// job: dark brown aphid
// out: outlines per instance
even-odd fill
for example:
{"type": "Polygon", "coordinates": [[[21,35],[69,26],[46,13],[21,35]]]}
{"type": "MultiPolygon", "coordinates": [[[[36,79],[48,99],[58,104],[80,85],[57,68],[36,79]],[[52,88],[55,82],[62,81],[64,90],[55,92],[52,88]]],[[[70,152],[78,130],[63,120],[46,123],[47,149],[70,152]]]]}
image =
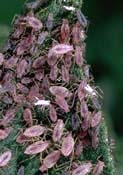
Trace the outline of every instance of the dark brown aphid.
{"type": "Polygon", "coordinates": [[[80,11],[82,10],[78,10],[76,11],[77,17],[77,18],[79,22],[84,29],[88,26],[88,22],[86,18],[82,12],[80,11]]]}
{"type": "Polygon", "coordinates": [[[95,167],[92,173],[92,175],[101,175],[101,174],[103,171],[105,164],[104,166],[104,162],[100,161],[99,160],[95,167]]]}
{"type": "Polygon", "coordinates": [[[61,40],[63,43],[67,41],[69,37],[70,33],[70,29],[68,20],[67,19],[63,19],[63,22],[61,28],[61,40]]]}
{"type": "Polygon", "coordinates": [[[24,166],[20,166],[20,168],[18,170],[17,175],[24,175],[25,174],[24,171],[24,166]]]}
{"type": "Polygon", "coordinates": [[[54,23],[53,24],[54,20],[53,17],[53,13],[49,13],[46,24],[47,29],[50,31],[53,29],[54,23]]]}

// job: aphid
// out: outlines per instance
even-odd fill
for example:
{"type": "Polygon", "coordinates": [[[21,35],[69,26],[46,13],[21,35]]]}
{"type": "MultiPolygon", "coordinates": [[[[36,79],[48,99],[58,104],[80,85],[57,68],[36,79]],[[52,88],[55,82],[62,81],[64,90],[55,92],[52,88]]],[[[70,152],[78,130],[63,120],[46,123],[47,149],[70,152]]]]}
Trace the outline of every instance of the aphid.
{"type": "Polygon", "coordinates": [[[14,102],[18,103],[16,104],[21,104],[25,102],[25,98],[23,94],[19,94],[21,95],[15,95],[13,96],[14,102]]]}
{"type": "Polygon", "coordinates": [[[50,79],[53,81],[57,80],[58,73],[58,69],[57,65],[55,65],[51,67],[50,72],[50,79]]]}
{"type": "Polygon", "coordinates": [[[87,85],[87,81],[85,80],[86,79],[82,80],[79,86],[78,91],[78,97],[81,103],[82,100],[83,101],[84,98],[86,94],[85,93],[85,86],[87,85]]]}
{"type": "Polygon", "coordinates": [[[77,24],[74,24],[72,31],[72,33],[73,39],[72,37],[73,44],[79,44],[80,42],[80,37],[81,39],[80,35],[81,37],[81,31],[79,22],[75,23],[77,24]]]}
{"type": "Polygon", "coordinates": [[[60,141],[60,140],[62,136],[64,127],[64,123],[63,120],[59,119],[57,122],[55,128],[54,126],[53,135],[53,141],[55,142],[60,141]]]}
{"type": "Polygon", "coordinates": [[[45,127],[39,125],[35,125],[31,127],[26,129],[23,134],[24,135],[28,137],[35,137],[39,136],[43,134],[45,130],[45,127]]]}
{"type": "Polygon", "coordinates": [[[35,0],[37,1],[25,3],[26,8],[29,10],[36,10],[42,6],[43,4],[47,2],[47,0],[35,0]]]}
{"type": "Polygon", "coordinates": [[[57,116],[56,110],[53,105],[50,105],[49,108],[49,115],[50,119],[54,122],[56,122],[58,117],[57,116]]]}
{"type": "Polygon", "coordinates": [[[43,56],[41,56],[35,60],[34,61],[32,67],[35,69],[41,69],[44,64],[45,64],[46,60],[47,59],[43,56]]]}
{"type": "Polygon", "coordinates": [[[80,109],[81,117],[86,118],[89,114],[88,106],[87,105],[86,101],[83,100],[80,105],[80,109]]]}
{"type": "Polygon", "coordinates": [[[80,121],[79,118],[76,113],[71,116],[72,124],[72,128],[73,130],[77,130],[78,129],[80,125],[80,121]]]}
{"type": "Polygon", "coordinates": [[[71,51],[73,51],[73,46],[66,44],[57,44],[57,45],[50,49],[48,55],[48,57],[52,57],[54,55],[58,55],[59,56],[67,53],[71,51]]]}
{"type": "Polygon", "coordinates": [[[82,165],[78,166],[78,168],[76,168],[76,169],[72,171],[72,175],[86,175],[91,172],[92,166],[92,164],[90,163],[85,163],[82,165]]]}
{"type": "Polygon", "coordinates": [[[68,136],[63,139],[62,147],[61,150],[62,154],[66,157],[70,155],[72,152],[74,148],[74,144],[75,144],[74,140],[72,136],[72,134],[69,134],[68,136]]]}
{"type": "Polygon", "coordinates": [[[31,87],[29,93],[28,97],[29,101],[34,102],[36,100],[38,103],[39,99],[35,97],[40,97],[39,91],[39,87],[35,85],[31,87]]]}
{"type": "Polygon", "coordinates": [[[86,131],[90,128],[91,124],[91,117],[89,113],[88,117],[87,115],[82,122],[81,128],[82,126],[83,131],[86,131]]]}
{"type": "Polygon", "coordinates": [[[17,83],[16,86],[17,86],[17,90],[18,90],[23,94],[28,94],[29,93],[29,89],[27,87],[20,83],[17,83]]]}
{"type": "Polygon", "coordinates": [[[83,57],[82,50],[80,46],[76,46],[75,49],[75,60],[76,64],[80,67],[83,65],[83,57]]]}
{"type": "Polygon", "coordinates": [[[77,9],[76,13],[77,17],[78,20],[80,24],[84,29],[88,26],[88,22],[86,18],[82,12],[80,11],[82,10],[77,9]]]}
{"type": "Polygon", "coordinates": [[[0,66],[2,66],[4,61],[4,56],[1,52],[0,54],[0,66]]]}
{"type": "Polygon", "coordinates": [[[88,84],[84,87],[87,93],[92,96],[96,96],[97,95],[94,89],[88,84]]]}
{"type": "Polygon", "coordinates": [[[33,124],[32,114],[30,109],[28,108],[27,108],[24,110],[23,117],[24,120],[29,126],[33,124]]]}
{"type": "Polygon", "coordinates": [[[12,56],[12,57],[8,59],[5,63],[5,68],[9,68],[10,69],[16,66],[17,64],[18,58],[14,56],[12,56]]]}
{"type": "Polygon", "coordinates": [[[68,70],[71,66],[72,64],[72,52],[68,52],[65,56],[65,65],[68,70]]]}
{"type": "Polygon", "coordinates": [[[53,13],[49,13],[46,24],[47,29],[50,31],[53,29],[53,25],[55,24],[53,24],[54,20],[53,17],[53,13]]]}
{"type": "Polygon", "coordinates": [[[20,168],[18,170],[17,175],[24,175],[25,174],[24,171],[24,166],[20,166],[20,168]]]}
{"type": "Polygon", "coordinates": [[[51,93],[55,96],[65,97],[63,98],[68,97],[70,96],[70,93],[68,89],[62,86],[51,86],[49,89],[51,93]]]}
{"type": "Polygon", "coordinates": [[[3,119],[2,119],[0,124],[3,125],[1,124],[5,125],[13,120],[15,116],[15,109],[11,109],[7,110],[7,111],[3,117],[3,119]]]}
{"type": "Polygon", "coordinates": [[[33,28],[34,31],[38,31],[42,29],[43,25],[41,21],[35,17],[33,16],[27,16],[23,19],[26,21],[28,26],[33,28]]]}
{"type": "Polygon", "coordinates": [[[42,45],[46,39],[48,35],[48,32],[46,31],[44,31],[39,34],[37,44],[42,45]]]}
{"type": "Polygon", "coordinates": [[[56,96],[55,101],[57,105],[67,113],[69,112],[69,106],[67,102],[64,98],[65,97],[60,96],[56,96]]]}
{"type": "Polygon", "coordinates": [[[101,109],[101,105],[98,98],[95,96],[94,95],[91,99],[94,107],[99,110],[101,109]]]}
{"type": "Polygon", "coordinates": [[[27,67],[28,69],[28,64],[26,60],[21,60],[17,65],[17,70],[16,68],[17,73],[17,77],[19,78],[23,78],[21,77],[24,76],[26,73],[27,67]]]}
{"type": "Polygon", "coordinates": [[[32,144],[27,147],[24,153],[28,155],[34,155],[42,152],[48,148],[50,144],[50,142],[48,141],[38,141],[32,144]]]}
{"type": "Polygon", "coordinates": [[[49,106],[50,105],[50,101],[48,100],[40,100],[39,98],[35,97],[37,100],[35,103],[34,101],[34,105],[37,106],[49,106]]]}
{"type": "Polygon", "coordinates": [[[99,128],[92,128],[89,134],[90,134],[91,138],[92,146],[95,150],[98,146],[99,142],[98,132],[99,134],[98,129],[99,128]]]}
{"type": "Polygon", "coordinates": [[[42,69],[35,71],[35,79],[39,81],[41,81],[43,79],[44,75],[44,70],[43,69],[41,70],[42,69]]]}
{"type": "Polygon", "coordinates": [[[101,175],[101,174],[103,171],[105,164],[104,166],[104,162],[100,161],[99,160],[95,167],[92,173],[92,175],[101,175]]]}
{"type": "Polygon", "coordinates": [[[90,75],[89,74],[89,65],[85,65],[84,68],[84,73],[86,78],[89,79],[90,75]]]}
{"type": "Polygon", "coordinates": [[[22,134],[18,135],[16,139],[16,142],[20,144],[22,144],[28,141],[29,141],[29,137],[25,137],[27,136],[23,135],[23,132],[22,134]]]}
{"type": "Polygon", "coordinates": [[[30,84],[32,81],[32,79],[28,77],[25,77],[21,79],[21,83],[25,85],[30,84]]]}
{"type": "Polygon", "coordinates": [[[75,11],[75,7],[71,6],[63,6],[63,8],[69,11],[75,11]]]}
{"type": "Polygon", "coordinates": [[[70,77],[69,76],[69,71],[63,64],[62,69],[62,80],[65,82],[69,82],[70,77]]]}
{"type": "Polygon", "coordinates": [[[30,48],[34,41],[35,37],[30,34],[31,35],[29,35],[22,40],[20,42],[17,46],[16,52],[18,56],[20,56],[24,54],[27,50],[28,49],[30,48]]]}
{"type": "Polygon", "coordinates": [[[13,100],[12,99],[9,95],[6,94],[3,98],[2,101],[6,104],[12,104],[13,100]]]}
{"type": "Polygon", "coordinates": [[[25,30],[25,26],[23,25],[18,25],[17,28],[15,28],[14,32],[12,34],[12,38],[17,39],[19,39],[25,30]]]}
{"type": "Polygon", "coordinates": [[[67,19],[63,19],[63,22],[61,28],[61,39],[63,43],[68,40],[70,34],[70,30],[69,23],[67,19]]]}
{"type": "Polygon", "coordinates": [[[100,110],[99,112],[95,113],[91,120],[91,127],[95,127],[99,125],[102,119],[102,112],[100,110]]]}
{"type": "Polygon", "coordinates": [[[11,159],[12,158],[12,154],[10,150],[8,151],[6,151],[0,155],[0,167],[2,167],[6,166],[11,159]]]}
{"type": "Polygon", "coordinates": [[[48,63],[51,67],[55,65],[58,59],[56,55],[53,55],[49,57],[48,56],[47,61],[48,63]]]}
{"type": "Polygon", "coordinates": [[[75,146],[75,154],[74,152],[75,156],[80,156],[83,151],[83,145],[81,141],[79,141],[75,146]]]}
{"type": "Polygon", "coordinates": [[[60,154],[61,154],[59,150],[55,151],[54,151],[44,158],[43,163],[43,169],[41,165],[40,170],[42,173],[44,170],[44,166],[46,170],[51,168],[54,167],[54,166],[60,158],[60,154]]]}
{"type": "Polygon", "coordinates": [[[12,129],[13,128],[6,128],[4,129],[0,129],[0,140],[2,140],[6,138],[7,138],[10,133],[12,129]]]}

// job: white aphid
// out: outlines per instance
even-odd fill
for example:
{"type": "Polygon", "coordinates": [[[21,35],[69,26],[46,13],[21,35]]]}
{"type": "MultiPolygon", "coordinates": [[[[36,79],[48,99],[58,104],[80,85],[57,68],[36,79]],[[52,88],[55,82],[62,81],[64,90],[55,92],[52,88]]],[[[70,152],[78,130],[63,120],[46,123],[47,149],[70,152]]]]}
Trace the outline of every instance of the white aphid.
{"type": "Polygon", "coordinates": [[[88,83],[86,87],[85,85],[85,89],[90,95],[95,96],[97,95],[94,89],[93,89],[88,83]]]}
{"type": "Polygon", "coordinates": [[[35,97],[37,101],[33,104],[36,106],[49,106],[50,105],[50,101],[48,100],[40,100],[39,98],[35,97]]]}
{"type": "Polygon", "coordinates": [[[75,7],[71,6],[64,6],[62,7],[69,11],[75,11],[76,10],[75,7]]]}

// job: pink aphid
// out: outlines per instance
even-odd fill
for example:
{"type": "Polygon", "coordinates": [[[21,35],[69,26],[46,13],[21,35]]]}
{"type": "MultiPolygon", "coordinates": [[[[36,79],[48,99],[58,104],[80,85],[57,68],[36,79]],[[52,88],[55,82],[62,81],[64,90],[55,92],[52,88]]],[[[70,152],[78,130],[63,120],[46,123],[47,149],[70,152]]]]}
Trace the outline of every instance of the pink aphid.
{"type": "Polygon", "coordinates": [[[8,59],[5,63],[5,68],[9,68],[10,69],[16,66],[17,64],[18,58],[14,56],[12,56],[12,57],[8,59]]]}
{"type": "Polygon", "coordinates": [[[60,141],[61,138],[63,133],[64,128],[64,124],[63,120],[59,119],[57,122],[55,128],[54,126],[53,135],[53,141],[55,142],[60,141]]]}
{"type": "Polygon", "coordinates": [[[21,83],[25,85],[30,84],[32,81],[32,79],[28,77],[25,77],[21,79],[21,83]]]}
{"type": "Polygon", "coordinates": [[[93,117],[92,118],[91,123],[91,127],[95,127],[99,125],[101,121],[102,117],[102,112],[100,111],[96,113],[95,113],[93,117]]]}
{"type": "Polygon", "coordinates": [[[43,56],[40,57],[34,60],[32,67],[35,69],[39,69],[42,68],[42,67],[45,63],[46,62],[46,58],[43,56]]]}
{"type": "Polygon", "coordinates": [[[28,108],[27,108],[24,110],[23,117],[24,120],[29,126],[33,124],[32,114],[30,109],[28,108]]]}
{"type": "Polygon", "coordinates": [[[42,152],[46,150],[50,144],[50,142],[48,141],[38,141],[32,144],[27,147],[24,153],[28,155],[34,155],[42,152]]]}
{"type": "Polygon", "coordinates": [[[69,69],[67,69],[63,64],[62,69],[62,80],[67,83],[68,83],[70,78],[69,75],[69,69]]]}
{"type": "Polygon", "coordinates": [[[82,165],[78,166],[78,168],[76,168],[76,169],[72,171],[72,175],[86,175],[91,172],[92,166],[92,164],[90,163],[85,163],[82,165]]]}
{"type": "Polygon", "coordinates": [[[58,55],[59,56],[67,53],[71,51],[73,51],[73,46],[66,44],[57,44],[57,45],[50,49],[48,55],[48,57],[52,57],[54,55],[58,55]]]}
{"type": "Polygon", "coordinates": [[[85,88],[87,84],[87,82],[84,78],[84,80],[82,80],[79,86],[78,91],[78,97],[81,103],[82,100],[83,101],[84,98],[86,94],[85,88]]]}
{"type": "Polygon", "coordinates": [[[76,46],[75,51],[75,61],[76,63],[80,68],[83,64],[83,59],[82,50],[80,46],[76,46]]]}
{"type": "Polygon", "coordinates": [[[17,90],[21,91],[19,92],[23,94],[28,94],[29,93],[29,89],[27,87],[20,83],[17,83],[16,86],[17,86],[17,90]]]}
{"type": "Polygon", "coordinates": [[[2,167],[6,166],[11,159],[12,158],[12,154],[11,151],[6,151],[0,155],[0,167],[2,167]]]}
{"type": "Polygon", "coordinates": [[[17,76],[18,78],[22,78],[22,75],[23,77],[26,73],[28,66],[28,64],[26,60],[21,60],[17,65],[17,76]]]}
{"type": "Polygon", "coordinates": [[[6,138],[7,138],[10,133],[12,129],[13,128],[6,128],[4,129],[0,129],[0,140],[2,140],[6,138]]]}
{"type": "Polygon", "coordinates": [[[74,44],[79,44],[79,43],[81,39],[81,30],[79,22],[77,22],[73,27],[72,32],[73,39],[72,37],[72,39],[74,44]]]}
{"type": "Polygon", "coordinates": [[[99,160],[95,167],[92,173],[92,175],[100,175],[103,171],[105,164],[104,166],[104,162],[100,161],[99,160]]]}
{"type": "Polygon", "coordinates": [[[65,64],[66,68],[70,69],[69,68],[71,67],[72,63],[72,52],[68,52],[65,56],[65,64]]]}
{"type": "Polygon", "coordinates": [[[87,105],[86,101],[83,100],[81,103],[80,109],[81,117],[86,118],[89,114],[88,106],[87,105]]]}
{"type": "Polygon", "coordinates": [[[63,19],[63,22],[61,28],[61,38],[62,42],[64,42],[68,40],[70,34],[70,30],[69,23],[67,19],[63,19]]]}
{"type": "Polygon", "coordinates": [[[35,72],[35,79],[39,81],[41,81],[44,77],[44,70],[42,69],[43,70],[40,69],[36,71],[35,72]]]}
{"type": "Polygon", "coordinates": [[[1,52],[0,54],[0,66],[3,64],[4,60],[4,56],[1,52]]]}
{"type": "Polygon", "coordinates": [[[58,117],[57,116],[56,110],[53,105],[50,105],[49,110],[49,115],[50,119],[54,122],[56,122],[58,117]]]}
{"type": "Polygon", "coordinates": [[[51,67],[50,72],[50,79],[53,81],[57,80],[58,73],[58,69],[57,65],[55,65],[51,67]]]}
{"type": "Polygon", "coordinates": [[[24,135],[28,137],[35,137],[39,136],[43,134],[45,130],[45,127],[39,125],[35,125],[31,127],[26,129],[23,134],[24,135]]]}
{"type": "Polygon", "coordinates": [[[22,144],[29,141],[29,137],[25,137],[27,136],[23,135],[23,132],[22,134],[18,135],[16,139],[16,142],[20,144],[22,144]]]}
{"type": "Polygon", "coordinates": [[[43,172],[42,170],[43,170],[45,166],[46,169],[52,168],[57,162],[60,158],[60,154],[61,154],[59,150],[55,151],[54,151],[44,158],[43,163],[43,168],[41,167],[40,166],[40,171],[43,172]]]}
{"type": "Polygon", "coordinates": [[[3,118],[0,123],[1,125],[5,125],[13,120],[15,116],[15,109],[11,109],[7,110],[7,111],[3,117],[3,118]]]}
{"type": "Polygon", "coordinates": [[[31,27],[36,31],[38,31],[42,29],[43,25],[41,21],[35,17],[33,16],[26,16],[25,19],[29,27],[31,27]]]}
{"type": "Polygon", "coordinates": [[[70,155],[72,152],[74,148],[74,144],[75,144],[74,140],[72,136],[72,134],[69,134],[68,136],[63,139],[62,147],[61,150],[62,154],[66,157],[70,155]]]}
{"type": "Polygon", "coordinates": [[[90,127],[91,123],[91,115],[89,113],[88,117],[87,115],[85,119],[84,117],[84,119],[81,126],[83,130],[83,131],[87,131],[90,127]]]}
{"type": "Polygon", "coordinates": [[[65,97],[57,96],[56,95],[55,101],[57,105],[67,113],[70,111],[69,108],[69,106],[67,102],[64,98],[65,97]]]}
{"type": "Polygon", "coordinates": [[[70,95],[70,93],[68,89],[62,86],[51,86],[49,89],[51,93],[55,96],[59,96],[65,98],[65,97],[69,97],[70,95]]]}

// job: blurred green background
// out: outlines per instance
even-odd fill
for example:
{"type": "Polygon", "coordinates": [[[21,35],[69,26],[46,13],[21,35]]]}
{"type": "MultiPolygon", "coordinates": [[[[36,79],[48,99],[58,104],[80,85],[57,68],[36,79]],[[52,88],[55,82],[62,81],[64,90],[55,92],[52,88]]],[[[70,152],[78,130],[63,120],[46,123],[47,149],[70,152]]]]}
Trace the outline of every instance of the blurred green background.
{"type": "MultiPolygon", "coordinates": [[[[89,21],[89,25],[87,41],[87,60],[90,65],[91,63],[91,71],[94,75],[97,86],[100,86],[104,93],[103,108],[105,113],[105,117],[107,121],[109,130],[109,136],[112,148],[114,147],[113,152],[117,169],[117,175],[123,175],[123,0],[84,0],[83,11],[87,17],[89,21]],[[115,142],[115,145],[112,144],[115,142]]],[[[20,14],[24,0],[1,0],[0,5],[0,49],[9,33],[11,26],[11,22],[15,14],[20,14]]]]}

